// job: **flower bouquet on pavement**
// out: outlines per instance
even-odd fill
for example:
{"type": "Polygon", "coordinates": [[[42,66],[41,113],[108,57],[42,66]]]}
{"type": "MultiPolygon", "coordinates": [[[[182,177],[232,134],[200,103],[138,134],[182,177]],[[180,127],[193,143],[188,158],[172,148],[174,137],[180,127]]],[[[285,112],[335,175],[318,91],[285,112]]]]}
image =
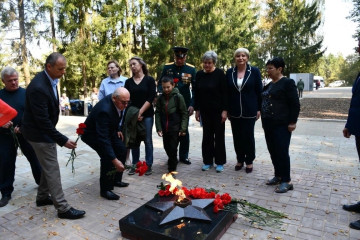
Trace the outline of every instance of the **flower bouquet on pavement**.
{"type": "Polygon", "coordinates": [[[141,176],[144,175],[148,169],[148,167],[145,161],[139,161],[136,165],[135,173],[138,173],[140,177],[141,176]]]}
{"type": "MultiPolygon", "coordinates": [[[[71,151],[69,159],[66,165],[67,166],[71,161],[72,169],[72,173],[75,173],[74,162],[77,155],[76,153],[76,149],[75,148],[71,151]]],[[[77,143],[80,137],[80,136],[84,134],[84,131],[86,127],[86,124],[82,123],[81,122],[78,126],[77,130],[76,128],[76,134],[77,132],[78,136],[75,142],[76,143],[77,143]]]]}
{"type": "MultiPolygon", "coordinates": [[[[135,173],[137,173],[140,175],[138,176],[143,176],[146,172],[148,169],[148,167],[145,161],[139,161],[135,166],[135,173]]],[[[118,171],[115,169],[113,170],[108,172],[107,175],[110,176],[115,177],[115,173],[118,171]]],[[[125,167],[125,169],[130,169],[133,167],[125,167]]]]}

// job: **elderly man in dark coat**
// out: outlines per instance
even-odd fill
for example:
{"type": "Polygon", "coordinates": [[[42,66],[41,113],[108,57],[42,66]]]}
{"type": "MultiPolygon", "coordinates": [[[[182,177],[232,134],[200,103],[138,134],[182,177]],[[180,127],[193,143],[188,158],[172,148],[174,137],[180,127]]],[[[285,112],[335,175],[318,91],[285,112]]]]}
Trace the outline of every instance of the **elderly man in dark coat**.
{"type": "Polygon", "coordinates": [[[121,87],[116,89],[113,93],[105,97],[97,103],[85,121],[86,127],[82,136],[82,140],[97,152],[100,157],[101,164],[100,169],[100,195],[109,200],[118,200],[120,197],[116,194],[112,192],[114,186],[121,187],[126,187],[130,184],[121,181],[126,157],[126,149],[123,140],[123,135],[119,128],[119,124],[123,117],[126,108],[130,100],[130,94],[127,89],[121,87]],[[110,174],[115,168],[117,172],[113,174],[110,174]]]}

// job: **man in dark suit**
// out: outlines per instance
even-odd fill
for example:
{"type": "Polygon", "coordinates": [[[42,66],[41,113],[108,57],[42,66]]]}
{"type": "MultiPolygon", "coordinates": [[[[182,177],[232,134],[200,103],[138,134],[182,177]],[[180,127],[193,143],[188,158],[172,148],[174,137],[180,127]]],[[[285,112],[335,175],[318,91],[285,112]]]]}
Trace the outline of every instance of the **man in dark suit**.
{"type": "Polygon", "coordinates": [[[10,127],[13,127],[13,130],[16,134],[21,150],[26,157],[30,164],[35,181],[38,185],[40,183],[41,173],[41,167],[34,151],[30,144],[24,139],[19,129],[21,125],[21,120],[23,115],[25,104],[25,89],[19,87],[18,73],[13,67],[5,67],[1,73],[1,78],[5,86],[4,88],[0,90],[0,99],[7,103],[17,111],[17,116],[0,128],[0,191],[2,195],[0,202],[0,207],[6,206],[11,198],[11,195],[14,190],[15,170],[16,160],[18,147],[11,133],[10,127]]]}
{"type": "MultiPolygon", "coordinates": [[[[352,92],[352,96],[349,111],[347,122],[343,130],[343,134],[345,138],[350,138],[351,134],[355,136],[355,141],[360,162],[360,73],[359,73],[353,85],[352,92]]],[[[349,211],[360,213],[360,202],[352,205],[343,205],[343,209],[349,211]]],[[[360,230],[360,220],[358,220],[350,223],[350,227],[354,229],[360,230]]],[[[360,55],[360,39],[359,39],[357,51],[358,51],[360,55]]]]}
{"type": "Polygon", "coordinates": [[[100,157],[101,164],[100,169],[100,195],[109,200],[118,200],[120,197],[116,194],[112,192],[114,186],[121,187],[125,187],[130,184],[121,181],[126,157],[126,148],[123,142],[123,135],[119,128],[119,124],[124,114],[126,108],[130,100],[130,94],[126,88],[121,87],[116,89],[113,93],[105,97],[97,103],[85,121],[86,127],[82,136],[82,140],[97,152],[100,157]],[[110,174],[115,168],[116,170],[115,175],[110,174]]]}
{"type": "Polygon", "coordinates": [[[66,67],[66,60],[64,56],[59,53],[52,53],[47,57],[45,65],[45,70],[37,74],[28,86],[26,92],[26,101],[21,130],[24,136],[32,146],[38,158],[42,168],[41,178],[36,199],[36,206],[54,205],[58,212],[58,218],[76,219],[84,216],[85,211],[75,209],[70,206],[65,199],[61,183],[60,171],[57,156],[56,144],[71,149],[76,148],[76,143],[70,140],[55,128],[59,118],[59,98],[57,88],[57,84],[60,78],[64,75],[66,67]]]}

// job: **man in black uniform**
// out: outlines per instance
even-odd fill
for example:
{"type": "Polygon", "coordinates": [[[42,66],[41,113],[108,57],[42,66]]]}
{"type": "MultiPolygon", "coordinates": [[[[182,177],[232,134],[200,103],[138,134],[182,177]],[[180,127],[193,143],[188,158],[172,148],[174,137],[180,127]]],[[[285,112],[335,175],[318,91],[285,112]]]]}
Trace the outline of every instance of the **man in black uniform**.
{"type": "MultiPolygon", "coordinates": [[[[196,70],[194,66],[190,64],[186,63],[188,48],[182,47],[173,47],[174,55],[174,62],[169,63],[165,64],[161,75],[159,80],[161,80],[163,76],[169,76],[174,79],[175,87],[177,87],[184,98],[189,115],[190,116],[194,113],[193,104],[193,89],[190,90],[190,83],[192,87],[193,86],[195,79],[196,70]]],[[[181,137],[180,136],[179,158],[180,162],[187,164],[191,164],[188,158],[189,149],[189,145],[190,139],[188,129],[186,135],[181,137]]],[[[158,86],[158,90],[160,94],[162,91],[161,82],[159,81],[158,86]]]]}

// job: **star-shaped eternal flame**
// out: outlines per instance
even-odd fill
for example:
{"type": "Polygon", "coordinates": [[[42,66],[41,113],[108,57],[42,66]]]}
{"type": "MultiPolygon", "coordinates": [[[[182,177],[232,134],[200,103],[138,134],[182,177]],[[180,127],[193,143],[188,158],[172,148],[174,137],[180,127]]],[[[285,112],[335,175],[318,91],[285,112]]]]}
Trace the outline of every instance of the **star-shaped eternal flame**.
{"type": "Polygon", "coordinates": [[[190,204],[184,207],[177,206],[174,201],[147,203],[146,205],[150,207],[163,212],[163,216],[161,220],[159,225],[161,225],[183,218],[195,219],[200,220],[212,222],[210,218],[203,209],[212,203],[213,203],[214,199],[197,199],[193,200],[192,199],[190,204]]]}

